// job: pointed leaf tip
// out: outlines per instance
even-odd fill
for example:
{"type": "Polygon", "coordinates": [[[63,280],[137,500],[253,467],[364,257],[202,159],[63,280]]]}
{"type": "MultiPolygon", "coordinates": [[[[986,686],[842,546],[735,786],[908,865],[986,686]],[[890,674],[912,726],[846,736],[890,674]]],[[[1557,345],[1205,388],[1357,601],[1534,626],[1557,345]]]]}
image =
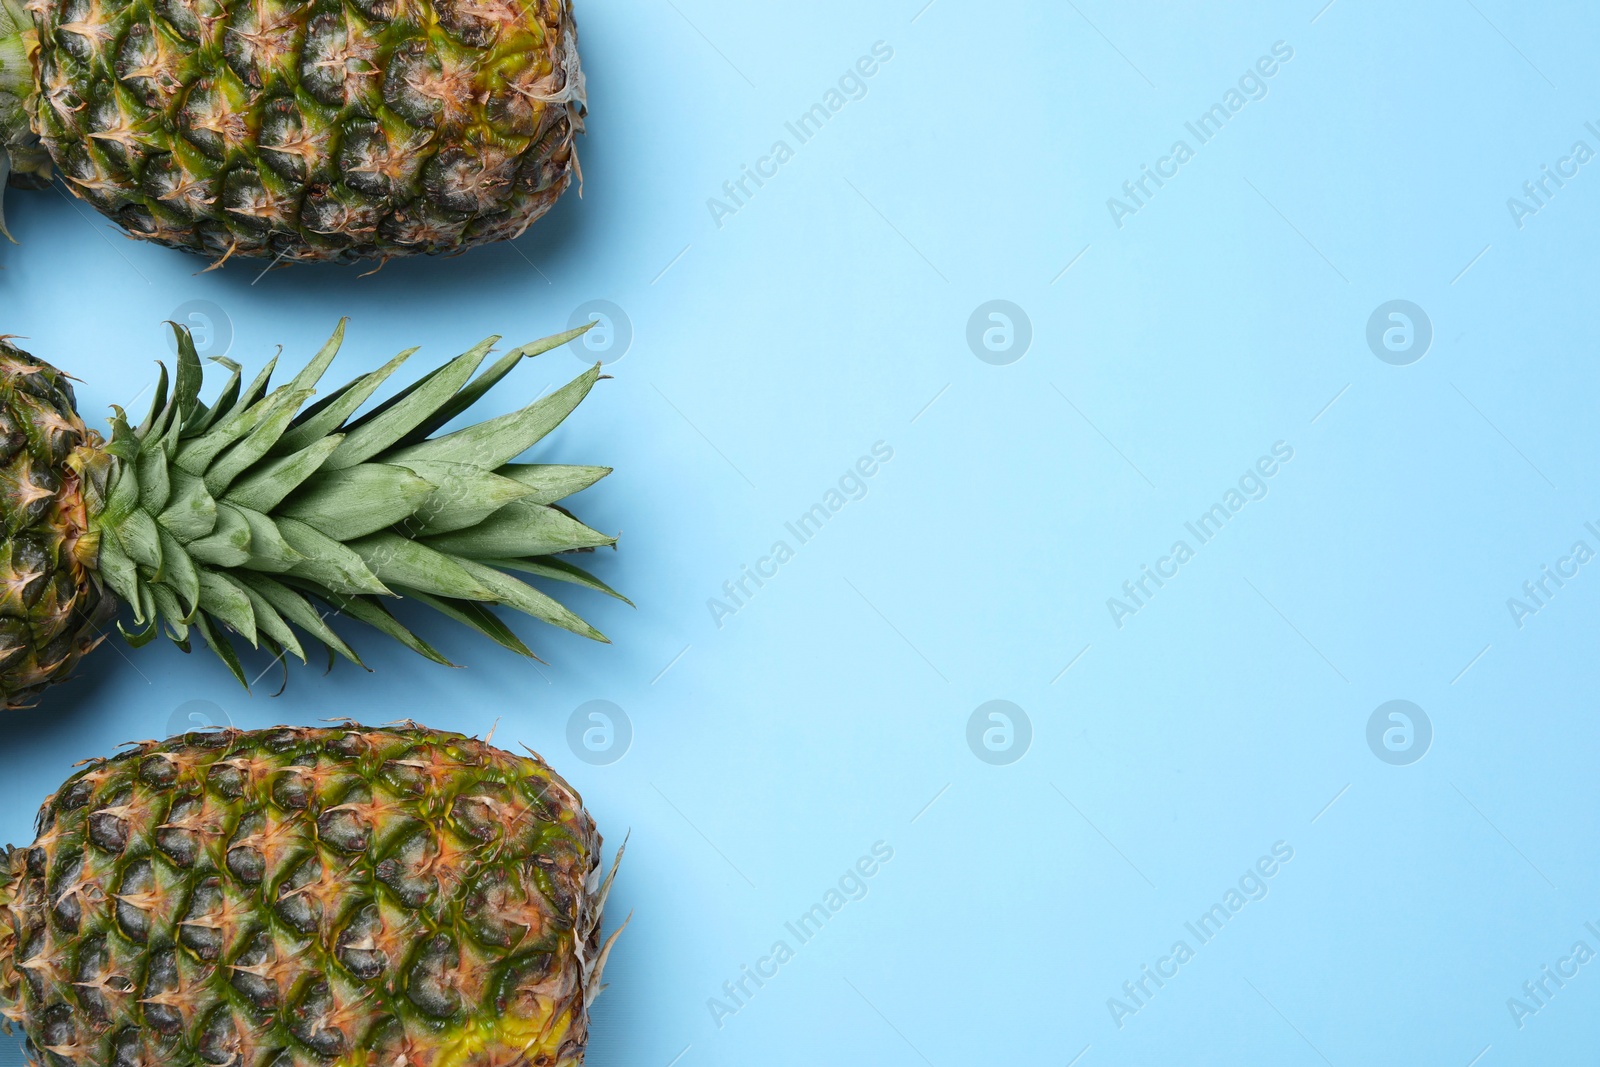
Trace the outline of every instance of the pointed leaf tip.
{"type": "Polygon", "coordinates": [[[19,244],[6,227],[4,211],[4,197],[9,178],[11,167],[10,157],[6,149],[0,145],[0,234],[14,244],[19,244]]]}

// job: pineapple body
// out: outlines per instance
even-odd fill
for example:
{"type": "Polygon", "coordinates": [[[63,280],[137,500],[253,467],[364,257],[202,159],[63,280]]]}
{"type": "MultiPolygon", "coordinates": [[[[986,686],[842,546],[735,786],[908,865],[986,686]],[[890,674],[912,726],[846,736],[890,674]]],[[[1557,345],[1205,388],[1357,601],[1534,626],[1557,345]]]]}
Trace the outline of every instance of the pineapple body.
{"type": "Polygon", "coordinates": [[[583,1062],[588,1003],[596,993],[604,956],[599,923],[606,889],[598,867],[600,839],[578,796],[542,760],[512,755],[477,740],[407,725],[391,728],[342,727],[191,734],[90,762],[45,802],[35,843],[0,859],[0,1009],[24,1032],[31,1054],[47,1067],[195,1067],[206,1064],[246,1067],[562,1067],[583,1062]]]}
{"type": "Polygon", "coordinates": [[[0,556],[0,694],[7,705],[32,704],[49,683],[72,672],[78,660],[102,641],[118,609],[114,596],[90,575],[97,538],[89,532],[89,519],[82,487],[84,480],[105,478],[99,435],[87,429],[77,413],[71,385],[64,373],[36,361],[0,338],[0,556]]]}
{"type": "Polygon", "coordinates": [[[218,259],[231,256],[340,261],[453,251],[519,235],[554,204],[576,171],[574,137],[582,128],[584,88],[569,0],[31,0],[35,92],[29,103],[33,131],[74,191],[134,235],[218,259]]]}

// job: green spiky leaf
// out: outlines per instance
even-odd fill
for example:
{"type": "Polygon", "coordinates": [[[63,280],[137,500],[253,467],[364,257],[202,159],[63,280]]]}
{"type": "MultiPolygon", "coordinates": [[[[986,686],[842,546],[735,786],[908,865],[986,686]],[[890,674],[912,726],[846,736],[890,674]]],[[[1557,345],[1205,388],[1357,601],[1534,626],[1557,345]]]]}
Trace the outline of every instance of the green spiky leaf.
{"type": "Polygon", "coordinates": [[[402,448],[389,461],[404,463],[411,460],[468,463],[492,470],[520,455],[543,438],[565,419],[587,395],[601,372],[598,364],[553,394],[518,411],[468,427],[445,436],[402,448]]]}
{"type": "Polygon", "coordinates": [[[558,508],[520,500],[507,505],[476,526],[444,535],[425,538],[425,543],[442,552],[477,559],[544,555],[612,545],[616,539],[591,529],[558,508]]]}
{"type": "Polygon", "coordinates": [[[17,243],[6,226],[4,210],[4,201],[5,191],[9,183],[11,168],[10,155],[4,146],[0,146],[0,235],[13,243],[17,243]]]}
{"type": "Polygon", "coordinates": [[[633,606],[632,601],[603,582],[567,561],[551,556],[530,559],[489,559],[482,562],[503,570],[516,571],[544,578],[582,586],[599,592],[633,606]]]}
{"type": "Polygon", "coordinates": [[[401,522],[415,514],[420,504],[434,493],[436,486],[407,467],[377,463],[363,463],[357,466],[317,473],[308,483],[278,510],[279,514],[298,519],[337,541],[348,542],[401,522]]]}

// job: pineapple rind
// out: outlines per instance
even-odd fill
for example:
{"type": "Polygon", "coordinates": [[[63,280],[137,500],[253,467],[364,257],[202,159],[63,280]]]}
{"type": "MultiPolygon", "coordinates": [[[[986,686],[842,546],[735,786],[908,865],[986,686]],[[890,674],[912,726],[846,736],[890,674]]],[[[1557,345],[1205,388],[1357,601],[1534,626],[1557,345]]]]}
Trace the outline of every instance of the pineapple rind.
{"type": "Polygon", "coordinates": [[[278,1067],[333,1063],[358,1067],[565,1067],[583,1062],[588,1004],[599,987],[600,837],[576,793],[540,760],[512,755],[470,738],[404,724],[391,728],[346,727],[195,734],[139,745],[111,760],[92,760],[43,805],[36,843],[0,859],[0,1014],[20,1027],[43,1067],[224,1063],[278,1067]]]}
{"type": "Polygon", "coordinates": [[[136,236],[222,260],[231,256],[337,261],[457,252],[481,243],[517,236],[553,205],[578,171],[574,139],[582,129],[586,100],[570,0],[169,0],[34,0],[27,5],[36,37],[28,105],[33,125],[0,137],[0,150],[36,133],[73,191],[136,236]]]}
{"type": "Polygon", "coordinates": [[[104,483],[110,465],[100,450],[101,440],[77,415],[71,383],[64,374],[28,356],[0,337],[0,692],[8,706],[30,705],[48,685],[72,672],[78,660],[102,641],[117,610],[115,597],[94,577],[90,565],[98,550],[98,536],[90,533],[83,486],[104,483]]]}

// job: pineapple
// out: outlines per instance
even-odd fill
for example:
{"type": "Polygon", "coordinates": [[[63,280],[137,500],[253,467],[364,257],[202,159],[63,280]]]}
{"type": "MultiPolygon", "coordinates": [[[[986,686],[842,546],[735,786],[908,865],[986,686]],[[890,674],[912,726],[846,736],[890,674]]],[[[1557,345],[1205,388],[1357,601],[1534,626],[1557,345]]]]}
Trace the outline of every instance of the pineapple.
{"type": "Polygon", "coordinates": [[[197,633],[242,684],[249,684],[233,640],[305,661],[307,642],[361,664],[326,619],[330,611],[375,629],[436,663],[449,660],[393,617],[382,601],[398,595],[427,606],[524,656],[534,653],[486,606],[500,604],[593,640],[608,639],[557,601],[507,572],[580,585],[622,598],[561,554],[614,545],[617,540],[582,524],[556,503],[604,478],[610,468],[510,462],[560,424],[601,376],[598,364],[561,389],[515,412],[435,437],[521,361],[576,339],[587,326],[512,350],[473,379],[497,338],[486,340],[365,414],[355,413],[415,349],[304,407],[344,339],[343,321],[328,343],[290,383],[267,391],[275,360],[243,387],[239,365],[218,359],[230,373],[214,403],[199,401],[202,368],[187,330],[175,326],[179,355],[173,379],[163,365],[149,413],[137,428],[115,407],[109,444],[81,422],[67,376],[0,339],[0,691],[7,708],[29,706],[103,640],[120,604],[127,604],[137,628],[121,632],[136,647],[164,632],[187,652],[197,633]]]}
{"type": "Polygon", "coordinates": [[[516,237],[553,205],[578,170],[574,139],[582,129],[586,97],[570,0],[30,0],[0,0],[0,184],[39,186],[58,168],[72,190],[133,235],[220,261],[234,256],[338,262],[459,251],[485,242],[516,237]]]}
{"type": "Polygon", "coordinates": [[[356,726],[192,733],[87,763],[43,805],[33,846],[0,853],[0,1014],[20,1028],[41,1067],[566,1067],[583,1062],[590,1005],[618,930],[601,943],[601,913],[617,867],[601,878],[599,833],[577,794],[539,758],[519,757],[472,738],[405,724],[379,729],[356,726]]]}

